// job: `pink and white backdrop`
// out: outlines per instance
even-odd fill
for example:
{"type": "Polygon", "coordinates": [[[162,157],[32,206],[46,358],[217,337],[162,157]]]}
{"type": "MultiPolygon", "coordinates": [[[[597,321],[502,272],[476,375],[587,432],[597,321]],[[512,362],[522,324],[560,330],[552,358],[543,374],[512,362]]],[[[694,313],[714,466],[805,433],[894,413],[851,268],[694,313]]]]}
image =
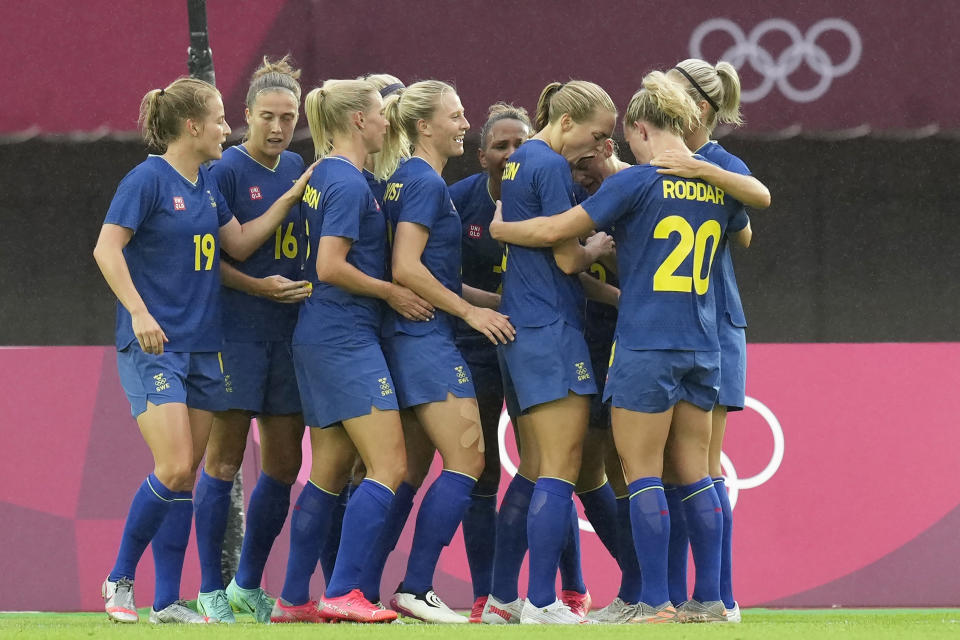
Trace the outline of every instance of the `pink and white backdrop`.
{"type": "MultiPolygon", "coordinates": [[[[730,416],[725,452],[727,474],[735,491],[734,576],[737,597],[744,606],[955,606],[960,604],[960,581],[955,560],[960,554],[960,488],[954,480],[960,437],[948,401],[960,386],[960,343],[912,344],[753,344],[749,346],[748,410],[730,416]]],[[[0,610],[94,610],[101,606],[98,585],[112,564],[131,496],[151,467],[151,457],[141,439],[117,379],[114,349],[107,347],[0,348],[0,414],[3,418],[0,468],[0,610]]],[[[582,530],[584,576],[596,602],[605,604],[619,587],[616,565],[591,531],[582,530]]],[[[443,555],[434,584],[451,605],[468,607],[472,596],[460,533],[443,555]]],[[[278,540],[265,573],[265,587],[275,593],[282,583],[289,538],[286,527],[278,540]]],[[[384,590],[398,583],[412,539],[412,519],[387,567],[384,590]]],[[[192,596],[200,585],[195,546],[191,543],[184,572],[184,596],[192,596]]],[[[138,573],[138,598],[145,603],[152,597],[153,563],[147,552],[138,573]]],[[[244,468],[248,492],[259,472],[255,438],[251,440],[244,468]]],[[[319,570],[312,585],[316,595],[323,589],[319,570]]],[[[512,438],[504,446],[515,461],[512,438]]],[[[505,468],[501,489],[506,487],[509,472],[505,468]]]]}

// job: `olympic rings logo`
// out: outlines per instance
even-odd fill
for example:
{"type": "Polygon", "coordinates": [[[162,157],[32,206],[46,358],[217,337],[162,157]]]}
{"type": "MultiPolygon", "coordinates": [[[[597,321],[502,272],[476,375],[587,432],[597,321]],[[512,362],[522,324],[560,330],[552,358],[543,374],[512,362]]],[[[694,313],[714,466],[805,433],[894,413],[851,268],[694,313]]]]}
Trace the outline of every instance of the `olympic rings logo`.
{"type": "Polygon", "coordinates": [[[704,22],[693,31],[688,48],[692,57],[706,59],[702,52],[703,40],[715,31],[728,34],[734,43],[718,58],[729,62],[740,71],[747,62],[763,79],[759,86],[741,92],[741,101],[746,103],[759,101],[769,94],[775,84],[789,100],[801,103],[816,101],[826,93],[834,79],[850,72],[859,63],[862,52],[862,41],[856,28],[844,19],[830,18],[821,20],[809,28],[805,35],[790,21],[778,18],[763,20],[748,35],[733,21],[723,18],[714,18],[704,22]],[[834,63],[830,56],[816,41],[828,31],[837,31],[844,35],[849,45],[849,52],[844,60],[834,63]],[[790,84],[789,77],[804,63],[820,77],[817,83],[808,89],[799,89],[790,84]],[[776,57],[759,44],[762,37],[773,32],[783,32],[792,43],[776,57]]]}
{"type": "MultiPolygon", "coordinates": [[[[740,491],[757,488],[771,479],[780,467],[784,457],[785,445],[783,429],[773,412],[761,402],[747,395],[743,408],[755,411],[764,419],[771,431],[774,446],[771,458],[765,467],[758,473],[752,476],[740,478],[732,461],[725,453],[721,452],[721,465],[725,475],[731,509],[736,506],[740,491]]],[[[512,478],[518,469],[507,452],[505,438],[510,419],[505,407],[501,414],[498,429],[498,442],[501,464],[512,478]]],[[[579,519],[580,530],[594,532],[593,527],[587,520],[579,519]]]]}

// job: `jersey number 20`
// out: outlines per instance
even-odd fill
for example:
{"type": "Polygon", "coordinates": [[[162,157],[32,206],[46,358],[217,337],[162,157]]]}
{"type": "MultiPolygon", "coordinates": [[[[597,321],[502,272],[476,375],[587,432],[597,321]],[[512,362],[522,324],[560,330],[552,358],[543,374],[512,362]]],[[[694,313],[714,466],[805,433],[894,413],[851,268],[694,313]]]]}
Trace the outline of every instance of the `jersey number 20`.
{"type": "Polygon", "coordinates": [[[655,272],[653,282],[653,291],[663,291],[691,293],[695,288],[697,295],[703,295],[708,291],[710,271],[722,232],[719,222],[707,219],[695,232],[687,220],[680,216],[672,215],[661,220],[654,229],[654,239],[667,239],[674,233],[679,234],[679,242],[655,272]],[[693,277],[676,275],[676,271],[685,260],[693,250],[693,277]],[[708,239],[712,239],[706,275],[702,277],[708,239]]]}

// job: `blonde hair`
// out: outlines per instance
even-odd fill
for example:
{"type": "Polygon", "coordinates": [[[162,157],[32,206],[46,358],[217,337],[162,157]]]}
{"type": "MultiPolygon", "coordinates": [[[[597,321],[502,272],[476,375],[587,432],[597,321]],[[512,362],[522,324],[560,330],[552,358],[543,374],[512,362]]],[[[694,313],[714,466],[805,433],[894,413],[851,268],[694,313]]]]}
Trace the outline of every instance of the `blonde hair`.
{"type": "Polygon", "coordinates": [[[565,83],[553,82],[547,85],[542,91],[537,104],[535,119],[535,130],[539,132],[550,123],[557,121],[564,113],[569,114],[574,121],[579,123],[585,121],[598,109],[603,109],[615,114],[617,110],[611,98],[600,86],[592,82],[577,80],[572,80],[565,83]]]}
{"type": "Polygon", "coordinates": [[[358,80],[327,80],[322,87],[315,88],[308,93],[304,103],[304,107],[317,159],[325,157],[332,148],[333,135],[337,133],[350,133],[350,114],[368,110],[373,102],[372,95],[376,90],[369,82],[358,80]]]}
{"type": "Polygon", "coordinates": [[[495,123],[501,120],[510,119],[516,120],[522,123],[527,129],[532,131],[532,126],[526,109],[510,104],[501,101],[494,104],[489,107],[487,120],[482,127],[480,133],[480,148],[485,149],[490,131],[495,123]]]}
{"type": "Polygon", "coordinates": [[[741,86],[739,77],[735,67],[730,62],[720,61],[714,66],[703,60],[691,58],[679,63],[668,73],[673,80],[684,83],[688,93],[694,101],[698,102],[708,96],[708,103],[712,101],[710,112],[703,124],[710,132],[718,123],[726,123],[738,126],[743,123],[740,107],[741,86]]]}
{"type": "Polygon", "coordinates": [[[213,85],[195,78],[181,77],[163,89],[151,89],[143,98],[141,102],[138,123],[142,131],[143,138],[147,145],[163,153],[169,144],[181,135],[184,121],[188,119],[202,120],[208,113],[207,104],[210,98],[221,95],[213,85]]]}
{"type": "Polygon", "coordinates": [[[279,60],[272,62],[264,55],[262,64],[254,73],[251,78],[251,82],[246,97],[246,107],[252,109],[253,105],[260,93],[269,91],[282,90],[289,91],[295,98],[299,104],[301,97],[301,87],[298,81],[302,71],[292,68],[290,55],[288,54],[279,60]]]}
{"type": "Polygon", "coordinates": [[[445,82],[434,80],[428,80],[415,83],[394,93],[386,99],[384,113],[390,125],[380,155],[384,157],[384,165],[396,167],[402,159],[410,156],[419,136],[417,125],[418,120],[431,120],[438,107],[441,96],[447,92],[455,93],[455,89],[445,82]]]}
{"type": "MultiPolygon", "coordinates": [[[[404,83],[395,76],[385,73],[367,74],[356,79],[363,80],[371,84],[381,95],[385,102],[400,89],[404,88],[404,83]]],[[[394,152],[385,153],[381,151],[369,154],[368,159],[373,165],[373,174],[377,180],[384,181],[395,171],[401,158],[394,152]]],[[[383,146],[387,145],[386,139],[383,146]]]]}
{"type": "Polygon", "coordinates": [[[637,121],[644,121],[661,130],[667,130],[681,137],[689,130],[699,123],[699,110],[695,102],[679,83],[671,81],[664,72],[654,71],[643,77],[642,88],[635,93],[629,103],[624,119],[625,130],[637,121]]]}

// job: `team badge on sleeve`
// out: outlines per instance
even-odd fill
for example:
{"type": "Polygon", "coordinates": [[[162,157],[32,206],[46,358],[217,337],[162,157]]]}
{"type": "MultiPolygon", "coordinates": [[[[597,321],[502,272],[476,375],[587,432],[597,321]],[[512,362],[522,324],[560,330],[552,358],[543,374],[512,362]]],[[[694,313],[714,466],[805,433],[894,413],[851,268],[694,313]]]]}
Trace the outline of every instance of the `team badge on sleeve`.
{"type": "Polygon", "coordinates": [[[173,202],[174,210],[182,211],[186,209],[184,198],[179,196],[173,197],[173,202]]]}
{"type": "Polygon", "coordinates": [[[258,200],[262,199],[262,194],[261,194],[259,186],[252,186],[249,188],[251,200],[258,200]]]}

